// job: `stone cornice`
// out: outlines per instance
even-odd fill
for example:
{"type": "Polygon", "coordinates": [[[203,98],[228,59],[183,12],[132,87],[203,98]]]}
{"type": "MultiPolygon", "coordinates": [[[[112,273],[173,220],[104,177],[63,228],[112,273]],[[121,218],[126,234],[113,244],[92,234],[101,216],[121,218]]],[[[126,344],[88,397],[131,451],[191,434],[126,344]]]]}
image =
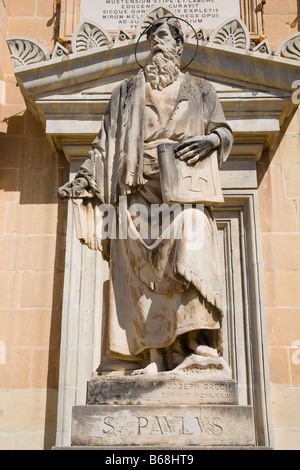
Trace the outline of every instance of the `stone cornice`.
{"type": "MultiPolygon", "coordinates": [[[[74,91],[116,81],[125,76],[130,76],[139,70],[134,54],[135,44],[125,44],[110,50],[104,47],[74,54],[66,57],[56,58],[36,64],[16,67],[15,72],[19,85],[23,85],[25,91],[28,95],[37,96],[45,93],[74,91]]],[[[192,74],[196,73],[202,76],[215,76],[230,81],[238,81],[248,87],[263,87],[267,89],[276,88],[282,90],[291,91],[293,82],[299,78],[300,62],[271,55],[257,55],[248,51],[227,46],[222,46],[207,43],[206,45],[199,45],[197,57],[188,68],[192,74]]],[[[195,44],[186,43],[183,58],[183,66],[189,61],[195,50],[195,44]]],[[[142,63],[147,58],[149,51],[148,43],[143,41],[139,48],[139,59],[142,63]]]]}
{"type": "MultiPolygon", "coordinates": [[[[82,22],[76,29],[72,42],[73,51],[69,51],[61,45],[57,45],[51,55],[30,38],[7,38],[15,68],[15,74],[28,108],[41,120],[52,144],[59,150],[74,148],[76,144],[84,149],[86,144],[92,141],[99,128],[99,122],[110,97],[111,89],[121,80],[135,74],[139,69],[136,59],[136,42],[143,25],[138,28],[135,37],[124,34],[113,39],[98,26],[82,22]],[[88,34],[99,42],[89,49],[88,34]]],[[[300,59],[298,55],[299,35],[294,35],[286,39],[277,51],[271,53],[266,39],[254,47],[250,47],[249,34],[240,19],[232,19],[222,24],[208,39],[203,30],[198,30],[198,40],[191,35],[186,38],[182,63],[183,68],[193,58],[198,41],[198,53],[186,70],[193,75],[204,77],[217,85],[222,84],[217,90],[227,118],[231,124],[236,136],[236,142],[258,143],[265,148],[272,148],[275,144],[281,129],[297,108],[297,104],[292,99],[295,84],[300,76],[300,59]]],[[[149,55],[149,43],[143,39],[139,41],[138,60],[142,65],[149,55]]]]}
{"type": "MultiPolygon", "coordinates": [[[[99,25],[90,21],[81,21],[74,31],[71,43],[67,48],[57,42],[52,52],[48,51],[40,44],[31,38],[13,36],[6,38],[19,84],[29,97],[64,89],[95,86],[95,84],[116,81],[120,75],[132,74],[139,69],[136,59],[141,63],[147,59],[149,48],[143,32],[155,19],[174,15],[166,8],[161,6],[152,9],[141,19],[134,34],[119,30],[113,37],[99,25]]],[[[296,80],[300,65],[300,33],[294,34],[284,40],[277,50],[271,51],[268,40],[264,39],[257,45],[250,41],[250,35],[245,25],[239,17],[226,20],[216,30],[209,34],[202,28],[196,30],[185,30],[185,44],[183,60],[183,67],[194,57],[195,49],[199,47],[198,54],[189,67],[190,73],[210,74],[233,80],[242,80],[255,86],[259,85],[287,90],[291,90],[291,84],[296,80]]]]}

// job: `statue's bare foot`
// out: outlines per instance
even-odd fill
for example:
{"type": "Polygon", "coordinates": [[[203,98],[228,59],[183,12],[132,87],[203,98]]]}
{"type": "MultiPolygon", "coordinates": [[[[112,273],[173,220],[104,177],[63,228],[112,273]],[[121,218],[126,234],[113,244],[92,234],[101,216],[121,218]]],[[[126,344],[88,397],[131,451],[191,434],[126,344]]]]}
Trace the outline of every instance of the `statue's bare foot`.
{"type": "Polygon", "coordinates": [[[151,361],[145,368],[136,370],[130,375],[151,375],[165,370],[165,369],[163,361],[163,357],[161,353],[158,349],[151,348],[149,351],[150,353],[150,361],[151,361]]]}
{"type": "Polygon", "coordinates": [[[146,366],[146,367],[142,369],[138,369],[134,371],[133,371],[131,375],[148,375],[155,374],[161,371],[158,366],[156,362],[151,362],[151,363],[146,366]]]}
{"type": "Polygon", "coordinates": [[[193,331],[189,333],[188,338],[188,343],[189,347],[195,354],[203,356],[208,357],[218,358],[219,356],[217,350],[207,345],[203,338],[199,340],[197,340],[197,332],[193,331]]]}
{"type": "Polygon", "coordinates": [[[216,349],[213,348],[206,345],[198,345],[194,350],[195,354],[207,357],[219,358],[219,355],[216,349]]]}

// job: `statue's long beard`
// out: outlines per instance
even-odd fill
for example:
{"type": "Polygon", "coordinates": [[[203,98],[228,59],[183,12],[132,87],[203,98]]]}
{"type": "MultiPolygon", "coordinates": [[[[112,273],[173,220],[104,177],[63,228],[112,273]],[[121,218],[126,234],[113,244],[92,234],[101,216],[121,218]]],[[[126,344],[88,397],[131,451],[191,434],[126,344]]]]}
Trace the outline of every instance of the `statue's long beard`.
{"type": "Polygon", "coordinates": [[[151,85],[153,89],[161,90],[176,80],[180,71],[180,57],[176,50],[164,50],[164,51],[156,53],[149,61],[145,68],[145,73],[146,79],[151,85]]]}

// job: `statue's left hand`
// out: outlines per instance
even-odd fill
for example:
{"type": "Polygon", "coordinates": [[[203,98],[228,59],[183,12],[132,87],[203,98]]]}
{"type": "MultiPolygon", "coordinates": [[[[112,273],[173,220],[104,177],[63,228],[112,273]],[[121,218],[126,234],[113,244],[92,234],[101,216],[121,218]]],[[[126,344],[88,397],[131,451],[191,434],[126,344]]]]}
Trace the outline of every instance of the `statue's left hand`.
{"type": "Polygon", "coordinates": [[[79,197],[84,189],[88,188],[88,182],[85,178],[81,177],[82,178],[77,178],[72,181],[67,183],[58,189],[58,196],[62,199],[68,199],[74,197],[79,197]]]}
{"type": "Polygon", "coordinates": [[[198,136],[186,140],[175,147],[175,156],[180,160],[185,160],[187,165],[192,165],[198,162],[202,158],[208,155],[210,151],[216,148],[220,145],[220,138],[215,132],[207,136],[198,136]]]}

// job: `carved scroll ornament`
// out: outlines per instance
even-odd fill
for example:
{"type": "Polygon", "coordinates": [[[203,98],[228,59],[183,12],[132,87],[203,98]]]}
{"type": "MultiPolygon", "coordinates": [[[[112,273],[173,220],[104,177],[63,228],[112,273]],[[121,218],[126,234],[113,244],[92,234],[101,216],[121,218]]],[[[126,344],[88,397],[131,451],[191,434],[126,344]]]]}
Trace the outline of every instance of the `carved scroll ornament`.
{"type": "MultiPolygon", "coordinates": [[[[109,49],[117,45],[130,43],[137,40],[142,32],[155,20],[167,16],[172,16],[172,12],[166,8],[160,7],[150,11],[140,21],[135,31],[130,33],[126,31],[119,30],[113,37],[99,25],[90,21],[81,21],[73,33],[72,42],[67,48],[65,44],[57,43],[51,53],[47,52],[43,46],[33,39],[21,36],[15,36],[7,38],[8,47],[9,47],[14,67],[18,67],[32,64],[47,60],[50,58],[56,58],[69,55],[75,53],[85,52],[97,48],[106,47],[109,49]]],[[[266,38],[253,47],[250,42],[250,34],[246,26],[240,18],[234,17],[222,23],[213,33],[209,33],[202,28],[196,28],[198,40],[205,46],[209,44],[211,48],[215,44],[220,46],[229,47],[252,52],[256,55],[258,54],[273,55],[285,58],[300,61],[300,33],[297,33],[287,38],[279,47],[276,51],[272,51],[266,38]]],[[[196,35],[188,31],[184,42],[195,42],[196,35]]]]}
{"type": "Polygon", "coordinates": [[[296,33],[288,37],[279,47],[277,51],[277,54],[282,57],[289,59],[300,60],[300,33],[296,33]]]}
{"type": "Polygon", "coordinates": [[[12,60],[14,67],[29,65],[40,62],[46,60],[47,56],[47,51],[38,42],[25,37],[12,36],[12,37],[7,38],[7,42],[11,55],[12,60]]]}
{"type": "Polygon", "coordinates": [[[210,43],[211,42],[218,44],[230,46],[238,48],[247,49],[250,47],[250,36],[243,22],[238,18],[234,18],[228,21],[227,21],[220,26],[213,34],[210,39],[210,43]]]}

